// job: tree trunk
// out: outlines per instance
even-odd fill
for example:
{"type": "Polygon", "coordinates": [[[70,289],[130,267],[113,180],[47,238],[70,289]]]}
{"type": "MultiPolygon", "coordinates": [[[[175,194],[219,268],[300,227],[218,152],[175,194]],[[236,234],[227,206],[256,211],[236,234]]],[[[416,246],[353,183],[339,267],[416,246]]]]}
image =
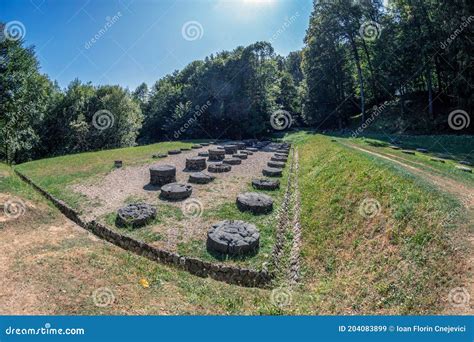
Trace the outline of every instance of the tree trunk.
{"type": "Polygon", "coordinates": [[[360,90],[360,99],[361,107],[362,119],[362,123],[365,122],[365,103],[364,88],[364,84],[360,62],[359,54],[358,53],[356,44],[352,36],[349,37],[356,64],[358,74],[360,90]]]}
{"type": "Polygon", "coordinates": [[[367,58],[369,73],[370,73],[371,83],[373,95],[375,99],[378,99],[377,93],[377,89],[375,83],[374,71],[371,60],[369,52],[366,44],[364,39],[362,39],[363,48],[366,56],[367,58]]]}
{"type": "Polygon", "coordinates": [[[433,100],[432,81],[431,69],[430,67],[428,62],[426,74],[427,79],[428,93],[428,108],[429,114],[431,118],[434,118],[433,111],[433,100]]]}

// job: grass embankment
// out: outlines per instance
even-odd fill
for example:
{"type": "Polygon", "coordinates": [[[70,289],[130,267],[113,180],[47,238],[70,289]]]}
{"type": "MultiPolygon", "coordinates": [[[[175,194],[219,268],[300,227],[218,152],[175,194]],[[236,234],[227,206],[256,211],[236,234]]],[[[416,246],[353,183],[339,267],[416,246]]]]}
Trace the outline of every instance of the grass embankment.
{"type": "Polygon", "coordinates": [[[448,214],[460,206],[457,201],[437,191],[421,179],[415,178],[400,168],[388,162],[374,160],[363,153],[352,150],[325,137],[300,133],[288,138],[298,142],[300,150],[300,187],[302,194],[303,253],[305,262],[305,277],[307,282],[304,287],[302,300],[310,303],[305,310],[324,313],[434,313],[439,311],[451,288],[456,286],[455,277],[459,255],[455,253],[450,237],[455,233],[456,225],[447,227],[442,224],[448,214]],[[365,200],[380,204],[380,209],[374,217],[365,217],[359,213],[365,200]]]}
{"type": "MultiPolygon", "coordinates": [[[[457,272],[463,260],[462,251],[455,252],[451,237],[457,233],[456,221],[446,226],[442,223],[448,215],[459,207],[456,200],[436,190],[421,179],[413,177],[390,162],[380,161],[336,143],[324,136],[296,133],[285,138],[294,142],[299,149],[300,159],[300,190],[302,195],[303,259],[303,273],[302,284],[290,290],[292,300],[290,305],[278,308],[271,301],[271,291],[241,288],[198,277],[151,262],[110,245],[82,238],[73,249],[64,245],[38,264],[25,257],[19,259],[22,268],[35,274],[35,282],[43,285],[50,294],[47,303],[54,303],[56,313],[192,313],[341,314],[345,313],[378,314],[402,314],[438,313],[442,311],[450,289],[459,285],[457,272]],[[110,287],[116,293],[116,303],[106,308],[98,308],[93,305],[90,295],[93,290],[102,286],[110,287]],[[380,203],[380,212],[372,218],[362,216],[359,211],[364,199],[373,199],[380,203]],[[137,283],[141,277],[149,279],[151,286],[145,290],[137,283]],[[65,293],[59,292],[58,287],[65,288],[65,293]]],[[[17,166],[42,185],[58,190],[62,187],[54,184],[55,178],[64,183],[65,178],[81,177],[76,164],[84,164],[78,154],[78,162],[65,164],[52,161],[38,161],[17,166]],[[66,176],[60,174],[64,168],[66,176]]],[[[105,173],[116,156],[105,162],[97,156],[97,160],[101,166],[85,165],[87,177],[93,177],[95,168],[105,173]]],[[[221,218],[233,216],[233,209],[225,206],[209,214],[221,218]]],[[[138,147],[126,153],[132,155],[138,147]]],[[[119,159],[126,160],[123,153],[119,159]]]]}

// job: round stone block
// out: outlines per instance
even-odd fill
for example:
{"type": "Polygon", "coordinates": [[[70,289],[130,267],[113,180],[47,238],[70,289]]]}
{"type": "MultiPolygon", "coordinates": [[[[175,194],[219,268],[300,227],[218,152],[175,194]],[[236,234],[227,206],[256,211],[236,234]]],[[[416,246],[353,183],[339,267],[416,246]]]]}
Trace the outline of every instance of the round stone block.
{"type": "Polygon", "coordinates": [[[226,158],[222,161],[224,164],[233,165],[238,165],[242,163],[242,160],[238,158],[226,158]]]}
{"type": "Polygon", "coordinates": [[[264,176],[273,177],[281,177],[282,175],[282,169],[275,168],[269,167],[262,169],[262,173],[264,176]]]}
{"type": "Polygon", "coordinates": [[[274,155],[278,157],[283,157],[287,158],[289,154],[285,153],[275,153],[274,155]]]}
{"type": "Polygon", "coordinates": [[[214,173],[220,173],[227,172],[231,171],[231,165],[221,163],[218,163],[214,164],[210,164],[208,167],[208,171],[214,173]]]}
{"type": "Polygon", "coordinates": [[[154,165],[149,168],[150,174],[150,184],[158,186],[162,186],[166,184],[176,182],[176,168],[171,165],[154,165]]]}
{"type": "Polygon", "coordinates": [[[250,147],[248,147],[245,149],[251,152],[257,152],[258,150],[258,148],[250,147]]]}
{"type": "Polygon", "coordinates": [[[226,145],[224,146],[225,154],[230,154],[232,155],[237,153],[238,147],[235,145],[226,145]]]}
{"type": "Polygon", "coordinates": [[[169,150],[168,153],[169,155],[173,155],[180,154],[181,152],[181,150],[169,150]]]}
{"type": "Polygon", "coordinates": [[[259,247],[259,239],[260,237],[259,232],[255,225],[239,220],[224,220],[226,221],[221,221],[215,224],[209,229],[207,237],[207,247],[209,251],[232,255],[241,255],[255,253],[259,247]]]}
{"type": "Polygon", "coordinates": [[[273,156],[272,158],[271,156],[271,161],[287,162],[288,158],[287,157],[279,156],[273,156]]]}
{"type": "Polygon", "coordinates": [[[192,186],[188,184],[176,183],[171,183],[165,185],[161,187],[161,193],[160,195],[162,199],[171,200],[182,200],[189,197],[192,193],[192,186]]]}
{"type": "Polygon", "coordinates": [[[239,210],[244,211],[249,211],[255,214],[263,214],[271,212],[273,208],[273,201],[271,197],[267,195],[259,193],[253,192],[246,192],[248,193],[239,194],[237,197],[236,203],[239,210]]]}
{"type": "Polygon", "coordinates": [[[239,151],[241,152],[233,155],[232,156],[233,158],[237,158],[243,160],[247,159],[248,158],[247,154],[243,153],[242,152],[244,151],[239,151]]]}
{"type": "Polygon", "coordinates": [[[269,161],[267,164],[269,167],[282,169],[283,168],[285,167],[285,163],[283,162],[269,161]]]}
{"type": "Polygon", "coordinates": [[[198,156],[203,157],[209,157],[209,152],[205,151],[201,152],[200,153],[199,151],[198,156]]]}
{"type": "Polygon", "coordinates": [[[152,158],[156,159],[163,158],[167,157],[167,154],[161,153],[157,154],[152,155],[152,158]]]}
{"type": "Polygon", "coordinates": [[[225,156],[225,152],[224,150],[214,149],[209,149],[208,154],[209,152],[209,161],[220,161],[224,160],[225,156]]]}
{"type": "Polygon", "coordinates": [[[286,153],[286,154],[290,151],[287,149],[279,149],[275,151],[277,152],[275,153],[286,153]]]}
{"type": "Polygon", "coordinates": [[[192,145],[191,148],[194,149],[198,149],[202,148],[202,145],[198,144],[194,145],[192,145]]]}
{"type": "Polygon", "coordinates": [[[209,143],[201,143],[200,145],[204,147],[209,146],[209,143]]]}
{"type": "Polygon", "coordinates": [[[193,171],[198,171],[205,170],[207,166],[206,163],[206,158],[204,157],[193,157],[191,158],[187,158],[186,161],[186,170],[193,171]]]}
{"type": "Polygon", "coordinates": [[[236,142],[235,145],[237,146],[238,150],[242,150],[246,148],[246,144],[243,142],[236,142]]]}
{"type": "Polygon", "coordinates": [[[212,182],[215,178],[215,177],[202,172],[198,172],[194,173],[191,173],[189,176],[189,183],[200,184],[206,184],[212,182]]]}
{"type": "Polygon", "coordinates": [[[118,160],[114,161],[114,167],[117,168],[121,168],[123,166],[123,162],[121,160],[118,160]]]}
{"type": "Polygon", "coordinates": [[[224,150],[224,146],[218,145],[220,146],[215,147],[220,150],[224,150]]]}
{"type": "Polygon", "coordinates": [[[263,179],[256,179],[252,180],[252,184],[253,188],[260,190],[275,190],[280,188],[280,184],[279,180],[274,180],[262,178],[263,179]]]}
{"type": "Polygon", "coordinates": [[[156,216],[156,209],[152,205],[144,203],[137,203],[133,204],[129,204],[117,210],[116,225],[120,227],[129,226],[136,228],[142,227],[152,221],[156,216]]]}
{"type": "Polygon", "coordinates": [[[460,165],[455,165],[455,168],[458,170],[464,171],[465,172],[472,173],[472,169],[468,167],[460,165]]]}

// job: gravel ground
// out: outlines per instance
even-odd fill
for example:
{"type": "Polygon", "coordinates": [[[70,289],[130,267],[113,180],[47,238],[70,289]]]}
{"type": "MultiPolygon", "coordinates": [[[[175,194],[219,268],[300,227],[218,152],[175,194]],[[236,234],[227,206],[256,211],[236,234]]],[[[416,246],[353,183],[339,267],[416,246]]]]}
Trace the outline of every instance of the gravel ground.
{"type": "MultiPolygon", "coordinates": [[[[95,219],[105,214],[115,211],[126,203],[126,199],[136,198],[152,204],[166,203],[181,207],[183,202],[167,202],[159,199],[159,187],[149,186],[149,167],[152,165],[169,164],[177,167],[177,182],[187,183],[190,172],[184,172],[186,158],[197,156],[198,152],[206,151],[210,147],[205,147],[197,150],[184,151],[180,154],[168,156],[167,158],[160,159],[150,164],[133,167],[126,167],[114,170],[101,179],[93,182],[78,184],[71,187],[73,191],[83,194],[94,204],[87,208],[82,208],[86,219],[95,219]]],[[[273,153],[260,151],[251,155],[239,165],[233,165],[231,171],[226,173],[212,173],[217,178],[209,184],[193,184],[193,193],[191,197],[196,199],[202,206],[206,210],[219,205],[224,202],[233,201],[239,193],[246,189],[252,178],[262,176],[261,171],[270,159],[273,153]]]]}

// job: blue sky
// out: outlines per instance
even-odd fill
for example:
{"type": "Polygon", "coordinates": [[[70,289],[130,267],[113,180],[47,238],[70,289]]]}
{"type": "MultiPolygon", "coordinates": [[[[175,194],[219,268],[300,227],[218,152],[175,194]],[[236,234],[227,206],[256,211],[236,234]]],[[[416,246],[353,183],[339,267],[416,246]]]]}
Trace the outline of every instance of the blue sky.
{"type": "Polygon", "coordinates": [[[312,7],[312,0],[0,0],[0,21],[6,22],[19,21],[24,27],[26,45],[35,45],[42,71],[65,87],[75,78],[95,84],[119,84],[132,89],[144,81],[150,85],[163,76],[183,67],[192,61],[223,50],[231,50],[239,45],[247,45],[260,40],[271,41],[277,53],[283,55],[301,48],[312,7]]]}

